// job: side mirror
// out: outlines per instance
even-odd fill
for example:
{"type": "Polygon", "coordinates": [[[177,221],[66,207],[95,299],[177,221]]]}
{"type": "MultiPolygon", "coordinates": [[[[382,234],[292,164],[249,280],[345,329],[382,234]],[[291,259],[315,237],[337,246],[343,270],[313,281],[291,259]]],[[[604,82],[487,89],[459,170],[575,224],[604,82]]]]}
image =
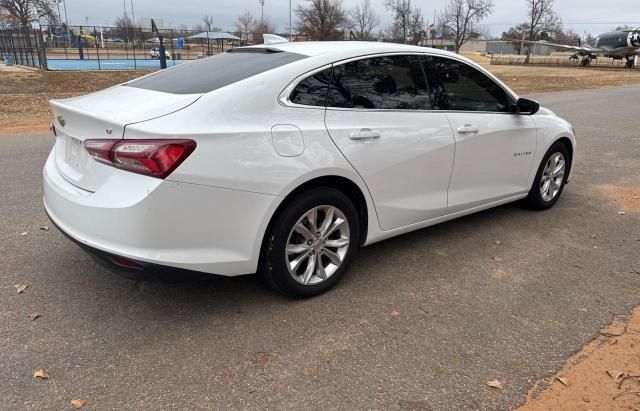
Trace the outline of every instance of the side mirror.
{"type": "Polygon", "coordinates": [[[519,114],[528,115],[534,115],[539,111],[540,107],[539,103],[535,101],[527,99],[521,98],[517,102],[515,106],[515,113],[519,114]]]}

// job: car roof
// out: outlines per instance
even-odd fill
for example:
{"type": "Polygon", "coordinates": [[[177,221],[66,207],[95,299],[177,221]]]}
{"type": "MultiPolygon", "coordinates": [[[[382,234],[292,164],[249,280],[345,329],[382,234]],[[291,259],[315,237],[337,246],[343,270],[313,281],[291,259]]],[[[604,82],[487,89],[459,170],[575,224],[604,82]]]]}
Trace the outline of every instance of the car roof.
{"type": "MultiPolygon", "coordinates": [[[[267,45],[269,49],[273,49],[310,56],[324,56],[328,57],[333,55],[342,57],[349,54],[355,56],[367,54],[401,52],[428,52],[432,54],[447,55],[453,55],[452,53],[441,50],[425,47],[393,43],[362,41],[317,41],[313,42],[292,42],[272,44],[267,45]]],[[[266,45],[259,45],[249,46],[246,48],[264,48],[266,45]]]]}

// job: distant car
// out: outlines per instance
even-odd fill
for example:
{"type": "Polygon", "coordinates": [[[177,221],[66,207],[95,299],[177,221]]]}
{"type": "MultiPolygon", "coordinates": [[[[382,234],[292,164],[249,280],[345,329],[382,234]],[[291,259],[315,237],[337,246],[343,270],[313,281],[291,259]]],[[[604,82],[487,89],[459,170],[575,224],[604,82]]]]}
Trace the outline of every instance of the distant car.
{"type": "MultiPolygon", "coordinates": [[[[156,47],[150,50],[150,55],[151,59],[159,59],[160,57],[160,49],[156,47]]],[[[166,59],[171,59],[171,56],[169,52],[165,48],[165,55],[166,59]]]]}
{"type": "MultiPolygon", "coordinates": [[[[520,199],[534,210],[548,209],[558,201],[572,169],[575,139],[572,126],[549,110],[518,96],[484,68],[456,54],[428,48],[377,42],[296,42],[245,47],[155,73],[87,96],[51,101],[56,142],[44,168],[44,206],[53,223],[85,249],[115,269],[132,274],[180,269],[231,276],[257,272],[272,288],[290,296],[307,297],[327,291],[343,277],[357,250],[362,246],[520,199]]],[[[358,274],[365,283],[371,280],[363,269],[358,274]]],[[[410,240],[395,245],[410,248],[410,240]]]]}

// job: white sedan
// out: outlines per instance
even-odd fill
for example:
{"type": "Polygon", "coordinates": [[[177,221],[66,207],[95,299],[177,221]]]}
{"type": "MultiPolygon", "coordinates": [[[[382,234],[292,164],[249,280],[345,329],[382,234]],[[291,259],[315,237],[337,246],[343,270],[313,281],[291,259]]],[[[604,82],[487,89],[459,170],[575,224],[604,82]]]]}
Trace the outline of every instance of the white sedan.
{"type": "Polygon", "coordinates": [[[557,202],[569,177],[574,155],[575,136],[571,124],[530,100],[522,99],[485,69],[458,55],[428,48],[372,42],[277,43],[246,47],[155,73],[96,93],[69,99],[51,101],[56,142],[44,168],[44,203],[49,217],[62,232],[110,266],[135,277],[169,270],[173,274],[197,272],[230,276],[257,273],[274,289],[295,298],[316,295],[330,289],[343,277],[359,248],[388,238],[520,199],[535,210],[548,209],[557,202]]]}
{"type": "MultiPolygon", "coordinates": [[[[160,48],[157,48],[157,47],[150,50],[150,55],[151,59],[160,59],[161,54],[160,53],[160,48]]],[[[165,49],[165,55],[166,59],[170,60],[171,59],[171,55],[168,50],[165,49]]]]}

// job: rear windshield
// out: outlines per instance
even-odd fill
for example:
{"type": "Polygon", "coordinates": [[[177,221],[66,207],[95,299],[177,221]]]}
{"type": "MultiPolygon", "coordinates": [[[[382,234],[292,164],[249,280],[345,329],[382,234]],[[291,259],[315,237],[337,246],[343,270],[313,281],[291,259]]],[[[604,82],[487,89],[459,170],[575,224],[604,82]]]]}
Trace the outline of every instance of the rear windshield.
{"type": "Polygon", "coordinates": [[[296,61],[305,58],[306,56],[294,53],[275,51],[271,49],[248,49],[235,49],[231,52],[222,53],[218,55],[193,62],[181,64],[169,70],[163,70],[146,77],[129,82],[127,86],[175,94],[197,94],[206,93],[270,70],[296,61]]]}

